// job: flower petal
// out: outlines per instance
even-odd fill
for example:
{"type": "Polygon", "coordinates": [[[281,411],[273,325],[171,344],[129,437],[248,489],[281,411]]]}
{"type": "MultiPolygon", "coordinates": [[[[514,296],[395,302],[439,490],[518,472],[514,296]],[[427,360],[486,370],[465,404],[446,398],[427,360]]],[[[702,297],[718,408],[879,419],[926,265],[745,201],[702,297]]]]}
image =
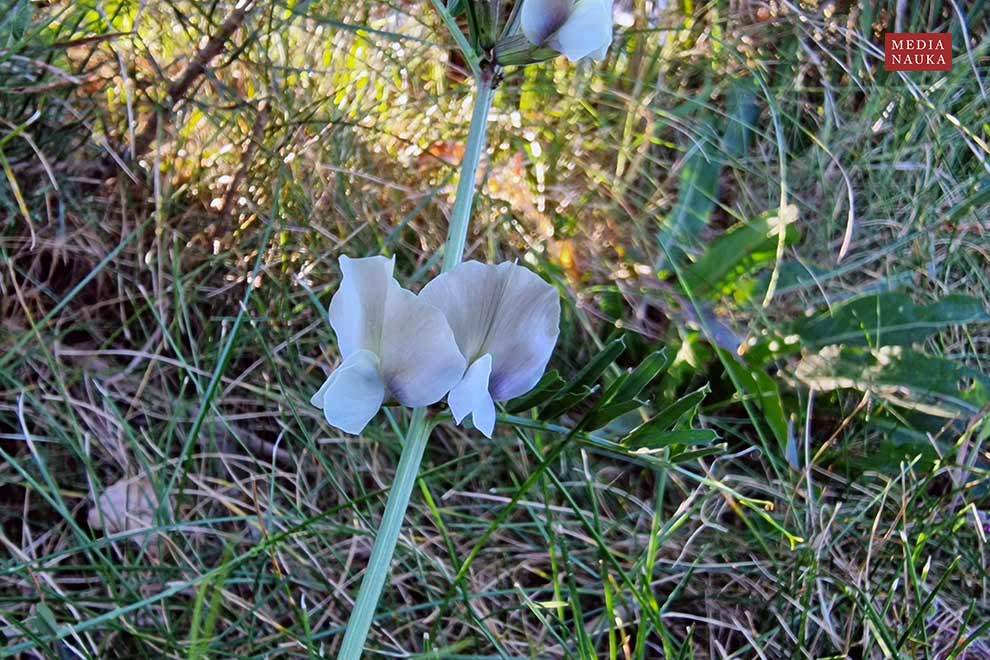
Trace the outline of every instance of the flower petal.
{"type": "Polygon", "coordinates": [[[420,293],[420,297],[441,309],[446,316],[461,351],[470,363],[487,353],[493,358],[489,390],[495,401],[511,399],[528,391],[537,383],[546,367],[559,333],[560,304],[556,290],[528,269],[508,262],[495,266],[469,261],[431,281],[420,293]]]}
{"type": "Polygon", "coordinates": [[[332,298],[329,309],[329,320],[336,334],[341,354],[345,359],[357,350],[369,350],[377,354],[380,348],[386,303],[390,287],[395,283],[393,276],[394,260],[379,256],[355,259],[341,256],[340,263],[342,278],[339,288],[332,298]]]}
{"type": "Polygon", "coordinates": [[[491,354],[485,354],[474,362],[467,370],[463,378],[450,392],[447,400],[455,420],[459,424],[467,415],[471,413],[474,426],[483,433],[486,437],[491,438],[495,421],[495,409],[493,400],[488,390],[492,361],[491,354]]]}
{"type": "Polygon", "coordinates": [[[552,38],[551,45],[573,62],[592,55],[596,59],[602,59],[613,38],[612,0],[578,0],[569,17],[552,38]]]}
{"type": "Polygon", "coordinates": [[[322,407],[326,420],[333,426],[347,433],[360,434],[381,407],[385,397],[385,385],[378,369],[378,357],[368,350],[359,350],[346,358],[342,364],[331,375],[311,400],[314,405],[322,407]]]}
{"type": "Polygon", "coordinates": [[[420,407],[436,403],[458,382],[464,373],[466,362],[459,349],[447,320],[439,309],[400,286],[394,280],[388,291],[381,345],[381,370],[389,393],[401,404],[412,407],[420,407]]]}
{"type": "Polygon", "coordinates": [[[502,287],[498,267],[468,260],[449,272],[441,274],[429,282],[420,292],[419,297],[443,312],[454,334],[457,344],[467,361],[471,363],[483,354],[482,347],[500,303],[502,287]]]}
{"type": "Polygon", "coordinates": [[[523,0],[520,18],[522,32],[529,41],[538,46],[543,44],[550,36],[564,25],[568,18],[574,5],[574,0],[523,0]]]}
{"type": "Polygon", "coordinates": [[[323,401],[326,393],[335,378],[336,369],[324,382],[316,393],[310,398],[310,404],[321,409],[323,408],[323,401]]]}
{"type": "Polygon", "coordinates": [[[609,47],[611,44],[611,37],[607,43],[597,50],[591,53],[588,57],[596,61],[602,61],[606,58],[609,47]]]}

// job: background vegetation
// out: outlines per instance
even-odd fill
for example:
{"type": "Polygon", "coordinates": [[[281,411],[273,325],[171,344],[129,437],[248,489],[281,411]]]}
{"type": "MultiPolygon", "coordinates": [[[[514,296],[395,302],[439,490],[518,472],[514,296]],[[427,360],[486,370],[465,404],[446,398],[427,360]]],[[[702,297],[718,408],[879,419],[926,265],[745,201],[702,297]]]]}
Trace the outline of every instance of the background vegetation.
{"type": "MultiPolygon", "coordinates": [[[[692,435],[654,437],[643,452],[603,453],[589,436],[573,443],[540,423],[484,441],[477,433],[445,424],[431,442],[370,642],[378,656],[469,658],[850,657],[990,657],[990,578],[987,574],[990,297],[989,4],[980,0],[788,2],[618,1],[616,41],[605,63],[574,66],[562,60],[509,73],[496,94],[489,152],[468,246],[469,258],[522,260],[560,288],[565,312],[554,368],[569,379],[618,336],[627,347],[602,376],[601,388],[663,348],[662,374],[642,392],[643,406],[611,421],[605,432],[622,434],[657,413],[692,435]],[[893,74],[882,70],[882,33],[890,31],[952,31],[956,58],[951,73],[893,74]]],[[[360,439],[335,433],[306,401],[338,359],[324,310],[338,283],[337,257],[395,253],[406,285],[416,289],[436,271],[473,93],[428,2],[5,2],[0,17],[0,472],[0,616],[5,654],[27,657],[221,657],[335,655],[400,450],[395,433],[405,412],[390,408],[360,439]]]]}

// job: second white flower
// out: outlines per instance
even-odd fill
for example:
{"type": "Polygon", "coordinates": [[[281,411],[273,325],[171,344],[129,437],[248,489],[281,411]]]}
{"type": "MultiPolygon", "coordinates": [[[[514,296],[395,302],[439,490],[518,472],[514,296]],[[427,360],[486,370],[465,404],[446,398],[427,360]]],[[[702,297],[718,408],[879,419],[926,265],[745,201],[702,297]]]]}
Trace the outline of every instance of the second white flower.
{"type": "Polygon", "coordinates": [[[458,424],[470,413],[475,427],[488,437],[492,435],[495,419],[494,401],[505,401],[526,393],[538,382],[546,368],[559,334],[560,303],[557,291],[530,270],[509,262],[493,265],[469,261],[431,281],[418,296],[442,311],[453,331],[456,342],[468,365],[463,377],[450,391],[447,401],[458,424]]]}
{"type": "Polygon", "coordinates": [[[521,28],[527,39],[536,46],[545,46],[564,54],[570,61],[577,61],[587,57],[603,60],[613,38],[612,15],[613,0],[524,0],[521,12],[521,28]]]}

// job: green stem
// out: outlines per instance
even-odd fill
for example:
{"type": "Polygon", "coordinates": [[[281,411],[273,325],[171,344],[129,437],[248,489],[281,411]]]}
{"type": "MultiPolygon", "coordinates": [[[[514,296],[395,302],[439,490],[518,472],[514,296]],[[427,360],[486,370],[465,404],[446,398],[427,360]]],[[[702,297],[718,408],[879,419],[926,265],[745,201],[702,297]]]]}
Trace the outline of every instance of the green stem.
{"type": "Polygon", "coordinates": [[[419,467],[429,438],[431,427],[426,422],[426,408],[418,408],[413,411],[413,416],[404,444],[399,463],[389,495],[380,528],[344,637],[338,660],[359,660],[362,652],[389,569],[411,493],[419,472],[419,467]]]}
{"type": "MultiPolygon", "coordinates": [[[[412,490],[432,428],[426,421],[426,408],[414,410],[377,538],[352,612],[348,622],[338,660],[359,660],[365,643],[390,566],[412,490]]],[[[477,90],[467,145],[462,163],[454,207],[452,211],[444,253],[443,272],[449,271],[462,261],[467,236],[478,168],[486,142],[486,126],[493,95],[493,75],[489,72],[477,76],[477,90]]]]}
{"type": "Polygon", "coordinates": [[[431,0],[434,6],[458,47],[461,53],[475,77],[480,77],[481,73],[481,67],[479,58],[458,25],[455,17],[447,10],[446,5],[442,0],[431,0]]]}
{"type": "Polygon", "coordinates": [[[488,115],[493,101],[493,75],[487,72],[476,79],[477,87],[469,134],[461,167],[455,201],[449,223],[448,236],[444,249],[443,272],[449,271],[461,263],[465,247],[476,185],[476,179],[481,157],[486,145],[486,134],[488,115]]]}

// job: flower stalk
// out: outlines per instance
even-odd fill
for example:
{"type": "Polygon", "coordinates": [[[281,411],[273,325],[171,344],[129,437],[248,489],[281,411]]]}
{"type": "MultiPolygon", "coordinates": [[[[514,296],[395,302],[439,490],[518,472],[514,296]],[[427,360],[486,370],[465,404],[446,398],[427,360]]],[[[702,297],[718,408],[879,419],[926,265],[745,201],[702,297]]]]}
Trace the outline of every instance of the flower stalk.
{"type": "Polygon", "coordinates": [[[461,263],[464,253],[476,185],[477,174],[486,143],[488,117],[494,94],[494,71],[484,67],[481,74],[477,79],[477,88],[469,133],[461,166],[455,201],[449,222],[448,235],[444,249],[443,272],[448,272],[461,263]]]}
{"type": "Polygon", "coordinates": [[[364,644],[372,623],[379,598],[390,568],[391,561],[414,484],[418,475],[420,464],[432,429],[426,421],[426,408],[414,409],[410,426],[406,435],[399,463],[376,540],[345,634],[338,658],[342,660],[359,660],[362,655],[364,644]]]}
{"type": "MultiPolygon", "coordinates": [[[[402,451],[381,524],[355,604],[347,626],[338,659],[343,660],[359,660],[385,583],[412,491],[432,428],[426,418],[426,408],[418,408],[413,411],[410,425],[404,439],[402,451]]],[[[460,175],[444,250],[443,272],[448,272],[461,263],[468,233],[479,165],[485,149],[488,117],[493,98],[495,73],[490,66],[482,65],[476,78],[477,88],[465,152],[460,168],[460,175]]]]}

